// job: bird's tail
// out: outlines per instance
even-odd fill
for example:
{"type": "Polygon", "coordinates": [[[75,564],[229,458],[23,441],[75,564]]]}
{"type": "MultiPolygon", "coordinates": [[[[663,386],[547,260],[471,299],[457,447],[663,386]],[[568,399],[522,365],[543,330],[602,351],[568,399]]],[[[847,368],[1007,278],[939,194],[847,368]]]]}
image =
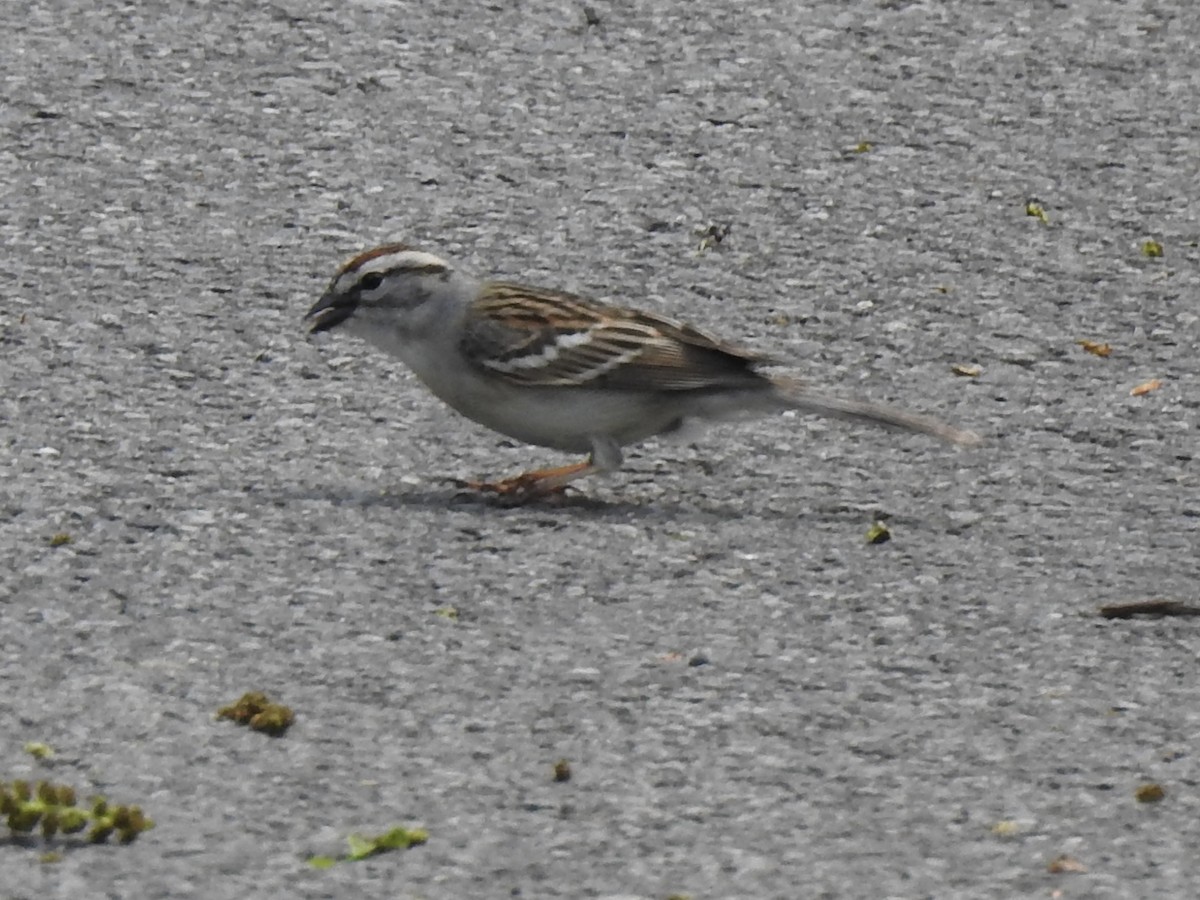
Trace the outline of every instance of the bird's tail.
{"type": "Polygon", "coordinates": [[[788,407],[801,412],[895,430],[926,434],[959,446],[976,446],[982,443],[981,436],[971,431],[958,429],[934,418],[864,401],[836,398],[814,393],[799,381],[783,378],[773,378],[780,400],[788,407]]]}

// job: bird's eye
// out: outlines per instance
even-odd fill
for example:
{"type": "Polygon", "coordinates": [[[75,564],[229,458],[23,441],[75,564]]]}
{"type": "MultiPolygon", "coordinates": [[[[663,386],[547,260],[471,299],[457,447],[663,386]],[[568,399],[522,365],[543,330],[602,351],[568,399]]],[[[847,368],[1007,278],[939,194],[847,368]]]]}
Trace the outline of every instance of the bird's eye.
{"type": "Polygon", "coordinates": [[[359,285],[362,290],[369,291],[373,291],[382,285],[384,278],[382,274],[373,272],[364,275],[359,281],[359,285]]]}

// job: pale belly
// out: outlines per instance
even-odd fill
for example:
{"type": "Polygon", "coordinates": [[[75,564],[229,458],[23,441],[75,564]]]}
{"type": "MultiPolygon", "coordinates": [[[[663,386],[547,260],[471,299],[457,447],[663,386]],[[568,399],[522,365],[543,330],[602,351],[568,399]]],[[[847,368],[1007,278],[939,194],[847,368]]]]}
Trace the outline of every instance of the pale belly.
{"type": "Polygon", "coordinates": [[[448,365],[429,344],[406,341],[393,330],[372,328],[351,319],[350,330],[404,361],[430,391],[459,413],[495,431],[525,443],[576,453],[591,453],[597,439],[623,446],[678,429],[687,416],[697,411],[688,392],[669,394],[629,391],[601,391],[569,387],[530,387],[495,378],[482,378],[477,371],[458,365],[448,365]]]}
{"type": "Polygon", "coordinates": [[[443,397],[458,412],[485,426],[522,442],[577,453],[590,453],[595,438],[607,438],[622,446],[638,442],[651,436],[676,429],[681,423],[681,415],[674,405],[647,394],[596,392],[573,388],[532,388],[504,385],[501,389],[489,392],[488,402],[462,404],[443,397]]]}

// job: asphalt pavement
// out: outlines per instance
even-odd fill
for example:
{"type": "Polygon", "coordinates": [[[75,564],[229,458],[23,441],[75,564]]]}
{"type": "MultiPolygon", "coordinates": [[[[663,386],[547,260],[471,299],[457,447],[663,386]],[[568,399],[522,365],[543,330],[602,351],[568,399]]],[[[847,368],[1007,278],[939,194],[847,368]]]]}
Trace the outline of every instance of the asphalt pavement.
{"type": "Polygon", "coordinates": [[[0,840],[0,898],[867,898],[1194,898],[1200,895],[1200,617],[1102,618],[1099,607],[1158,599],[1200,607],[1200,6],[1190,2],[604,2],[93,2],[36,0],[0,7],[0,780],[45,778],[143,808],[156,824],[127,846],[78,846],[78,840],[0,840]],[[814,385],[936,415],[985,436],[978,450],[788,415],[713,428],[632,449],[625,470],[553,501],[510,510],[463,493],[453,482],[574,460],[502,439],[440,406],[398,365],[345,335],[309,340],[300,319],[347,255],[401,238],[489,275],[554,286],[671,315],[781,358],[814,385]],[[216,718],[218,708],[259,689],[293,709],[296,723],[276,739],[216,718]],[[307,859],[399,825],[427,829],[426,844],[316,869],[307,859]],[[892,540],[866,542],[879,518],[892,540]]]}

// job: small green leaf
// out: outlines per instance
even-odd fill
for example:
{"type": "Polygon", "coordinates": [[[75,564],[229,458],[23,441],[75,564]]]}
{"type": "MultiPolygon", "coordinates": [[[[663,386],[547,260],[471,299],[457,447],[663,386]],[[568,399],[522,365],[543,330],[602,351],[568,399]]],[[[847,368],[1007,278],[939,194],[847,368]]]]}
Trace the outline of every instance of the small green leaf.
{"type": "Polygon", "coordinates": [[[876,520],[868,530],[866,537],[867,544],[881,544],[891,540],[891,532],[887,525],[882,521],[876,520]]]}
{"type": "Polygon", "coordinates": [[[1049,218],[1045,209],[1039,201],[1031,198],[1025,203],[1025,211],[1027,216],[1038,218],[1044,225],[1049,225],[1049,218]]]}
{"type": "Polygon", "coordinates": [[[406,829],[402,827],[397,827],[375,838],[375,842],[377,850],[392,849],[404,849],[410,846],[426,843],[429,834],[423,829],[406,829]]]}
{"type": "Polygon", "coordinates": [[[315,868],[324,869],[330,868],[334,863],[344,861],[360,861],[386,851],[403,849],[425,843],[428,839],[428,832],[421,828],[408,829],[401,827],[396,827],[373,838],[354,833],[347,837],[348,852],[338,857],[316,856],[308,858],[308,863],[315,868]]]}
{"type": "Polygon", "coordinates": [[[358,861],[366,858],[374,853],[378,852],[378,846],[375,840],[369,839],[357,834],[352,834],[347,837],[347,843],[349,847],[349,852],[347,855],[348,860],[358,861]]]}
{"type": "Polygon", "coordinates": [[[39,760],[46,760],[51,758],[55,755],[53,749],[47,744],[39,742],[29,742],[24,745],[24,751],[39,760]]]}

